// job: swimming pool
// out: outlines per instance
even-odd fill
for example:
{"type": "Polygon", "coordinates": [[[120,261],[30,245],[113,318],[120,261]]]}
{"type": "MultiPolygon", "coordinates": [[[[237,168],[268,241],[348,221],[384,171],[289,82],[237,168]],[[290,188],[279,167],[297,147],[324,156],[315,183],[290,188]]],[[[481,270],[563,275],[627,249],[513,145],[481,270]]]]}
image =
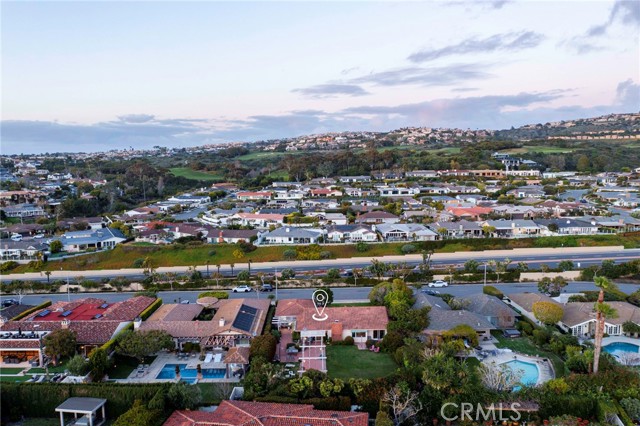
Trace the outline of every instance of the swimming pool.
{"type": "MultiPolygon", "coordinates": [[[[156,377],[156,379],[176,379],[175,371],[176,365],[179,366],[180,372],[180,380],[189,383],[195,383],[197,376],[197,370],[192,368],[187,369],[187,364],[165,364],[156,377]]],[[[202,379],[217,379],[225,377],[225,369],[202,369],[202,379]]]]}
{"type": "Polygon", "coordinates": [[[615,356],[623,352],[638,353],[640,352],[640,346],[632,343],[624,342],[615,342],[607,345],[603,347],[604,351],[610,353],[615,356]]]}
{"type": "MultiPolygon", "coordinates": [[[[520,380],[521,383],[525,385],[535,386],[537,384],[539,377],[539,371],[538,366],[532,363],[522,361],[518,360],[512,360],[514,361],[509,361],[503,364],[515,372],[520,370],[523,374],[520,380]]],[[[514,390],[518,390],[519,387],[514,387],[514,390]]]]}

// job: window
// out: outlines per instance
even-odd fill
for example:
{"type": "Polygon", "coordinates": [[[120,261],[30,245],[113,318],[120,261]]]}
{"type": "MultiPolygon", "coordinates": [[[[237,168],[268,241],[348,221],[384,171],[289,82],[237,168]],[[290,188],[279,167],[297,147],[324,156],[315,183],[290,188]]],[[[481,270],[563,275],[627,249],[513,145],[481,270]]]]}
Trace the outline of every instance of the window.
{"type": "Polygon", "coordinates": [[[378,340],[379,340],[383,338],[385,334],[385,330],[373,330],[373,339],[378,340]]]}
{"type": "Polygon", "coordinates": [[[353,338],[366,338],[366,331],[352,331],[351,335],[352,335],[353,338]]]}

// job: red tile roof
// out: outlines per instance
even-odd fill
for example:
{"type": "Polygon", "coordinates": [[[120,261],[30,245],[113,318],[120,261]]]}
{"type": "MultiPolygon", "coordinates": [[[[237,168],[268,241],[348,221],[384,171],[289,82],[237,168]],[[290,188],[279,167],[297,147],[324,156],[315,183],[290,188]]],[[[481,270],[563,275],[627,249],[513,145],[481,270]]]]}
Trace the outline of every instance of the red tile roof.
{"type": "Polygon", "coordinates": [[[328,316],[327,321],[318,321],[313,319],[312,316],[315,312],[315,308],[312,301],[308,299],[291,299],[280,301],[276,310],[275,316],[296,317],[296,326],[297,330],[301,330],[305,328],[309,330],[331,330],[331,324],[337,322],[341,323],[344,330],[386,330],[389,321],[385,307],[379,306],[332,307],[326,307],[325,312],[328,316]]]}
{"type": "Polygon", "coordinates": [[[368,426],[368,414],[342,411],[335,411],[315,410],[312,405],[270,403],[243,401],[223,401],[215,412],[192,411],[175,411],[164,424],[164,426],[293,426],[368,426]]]}

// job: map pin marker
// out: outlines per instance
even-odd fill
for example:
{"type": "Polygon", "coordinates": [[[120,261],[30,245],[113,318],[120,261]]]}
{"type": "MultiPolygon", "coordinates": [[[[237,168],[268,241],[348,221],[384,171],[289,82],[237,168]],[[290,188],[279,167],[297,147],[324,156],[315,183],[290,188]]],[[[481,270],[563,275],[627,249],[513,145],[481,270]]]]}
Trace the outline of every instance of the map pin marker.
{"type": "Polygon", "coordinates": [[[317,321],[323,321],[328,319],[328,315],[324,313],[329,299],[328,294],[325,290],[319,289],[313,292],[312,299],[317,314],[313,314],[312,318],[317,321]]]}

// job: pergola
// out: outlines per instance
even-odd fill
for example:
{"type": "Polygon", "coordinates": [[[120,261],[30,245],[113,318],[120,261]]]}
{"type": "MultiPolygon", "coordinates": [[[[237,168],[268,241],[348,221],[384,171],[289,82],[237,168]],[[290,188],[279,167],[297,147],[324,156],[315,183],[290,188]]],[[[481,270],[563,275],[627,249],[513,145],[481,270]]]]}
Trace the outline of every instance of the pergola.
{"type": "Polygon", "coordinates": [[[83,397],[73,397],[68,399],[54,410],[60,413],[60,425],[65,426],[64,417],[64,413],[69,413],[74,415],[74,420],[68,425],[83,426],[99,426],[105,423],[105,405],[108,400],[104,399],[83,397]],[[101,416],[97,417],[96,413],[101,409],[101,416]]]}

